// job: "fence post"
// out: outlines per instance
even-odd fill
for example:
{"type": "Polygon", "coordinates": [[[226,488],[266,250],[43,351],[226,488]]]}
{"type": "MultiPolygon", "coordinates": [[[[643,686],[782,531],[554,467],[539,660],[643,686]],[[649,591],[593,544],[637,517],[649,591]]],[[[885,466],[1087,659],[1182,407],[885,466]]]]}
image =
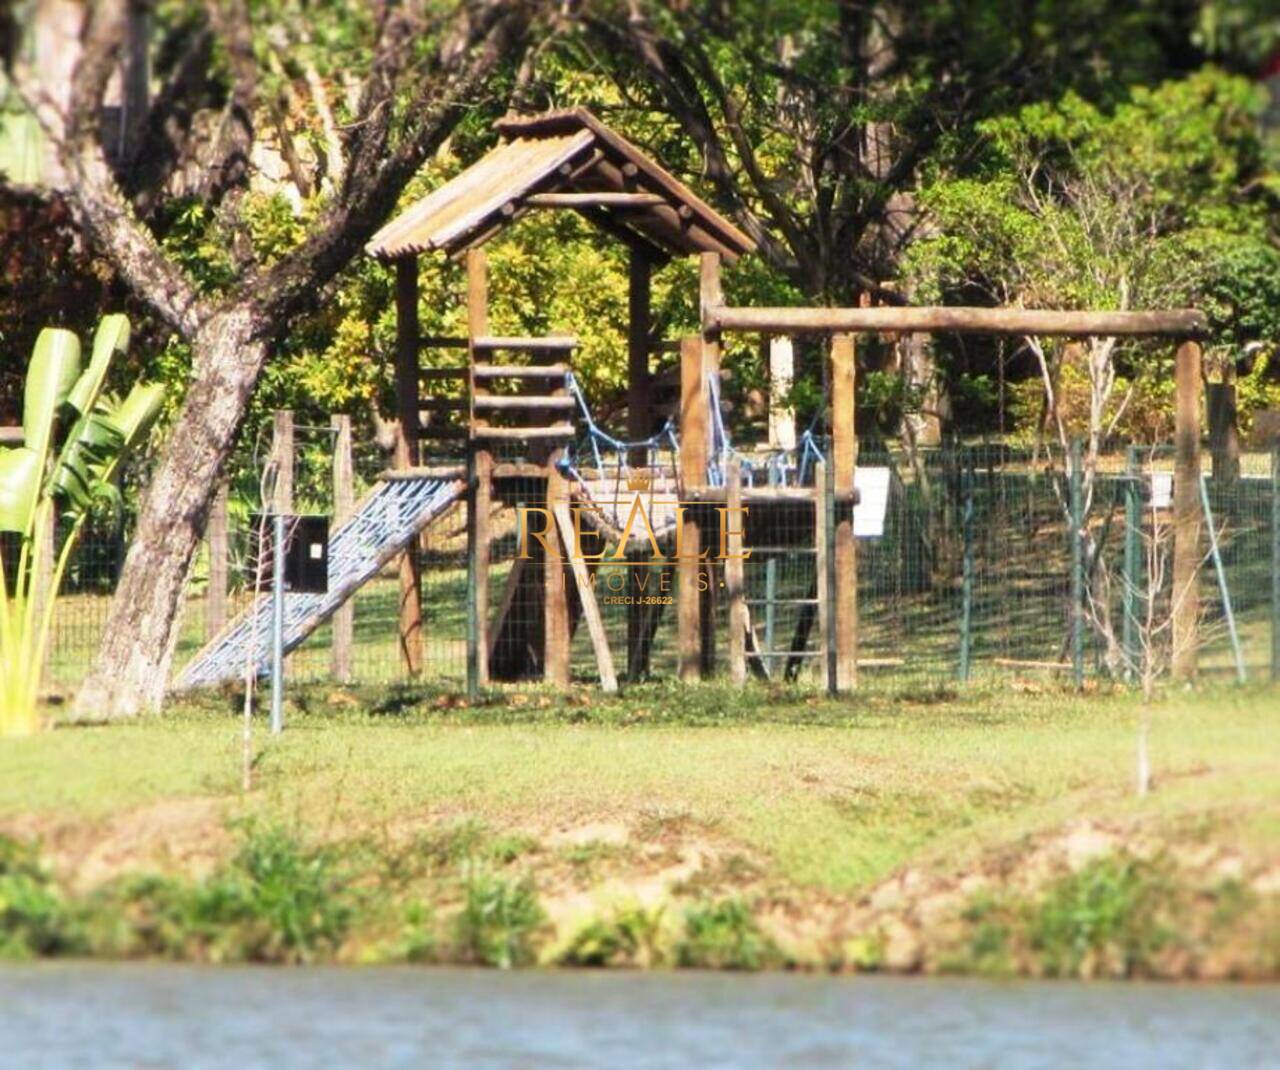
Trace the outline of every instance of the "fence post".
{"type": "Polygon", "coordinates": [[[211,508],[206,534],[209,558],[208,583],[206,601],[206,641],[210,641],[222,631],[227,621],[228,565],[229,546],[228,527],[228,486],[224,480],[218,486],[211,508]]]}
{"type": "Polygon", "coordinates": [[[281,514],[290,514],[293,508],[294,472],[294,413],[290,410],[275,410],[273,420],[272,460],[276,468],[276,476],[271,506],[272,511],[281,514]]]}
{"type": "Polygon", "coordinates": [[[724,557],[724,567],[729,609],[729,634],[727,648],[731,683],[735,686],[744,686],[746,681],[746,632],[749,625],[746,599],[743,536],[745,524],[745,511],[742,506],[742,484],[739,458],[735,454],[728,463],[726,509],[721,518],[722,531],[720,543],[724,557]]]}
{"type": "Polygon", "coordinates": [[[1280,440],[1273,444],[1271,458],[1272,550],[1271,572],[1272,584],[1271,617],[1271,675],[1273,681],[1280,681],[1280,440]]]}
{"type": "Polygon", "coordinates": [[[1073,680],[1076,691],[1082,690],[1084,685],[1084,617],[1083,482],[1081,441],[1076,437],[1070,443],[1070,517],[1071,581],[1071,636],[1073,680]]]}
{"type": "MultiPolygon", "coordinates": [[[[823,480],[823,544],[825,551],[822,557],[824,574],[819,581],[824,585],[826,612],[826,626],[824,632],[826,675],[828,695],[835,696],[840,692],[838,640],[837,636],[839,607],[837,581],[835,503],[835,465],[833,457],[825,466],[822,472],[823,480]]],[[[832,442],[828,440],[828,457],[832,451],[832,442]]]]}
{"type": "Polygon", "coordinates": [[[1175,466],[1173,499],[1174,521],[1172,576],[1173,605],[1172,636],[1172,675],[1177,681],[1190,681],[1196,675],[1198,658],[1200,605],[1199,576],[1202,559],[1200,476],[1200,410],[1202,375],[1201,347],[1195,341],[1185,341],[1178,348],[1176,358],[1176,385],[1175,466]]]}
{"type": "Polygon", "coordinates": [[[1122,627],[1122,644],[1125,678],[1130,684],[1134,680],[1138,654],[1136,630],[1136,601],[1140,588],[1139,558],[1141,523],[1141,484],[1136,446],[1127,448],[1125,487],[1125,530],[1122,589],[1123,610],[1122,627]]]}
{"type": "Polygon", "coordinates": [[[963,513],[963,562],[960,648],[958,676],[961,682],[967,682],[970,678],[972,610],[974,559],[974,536],[973,525],[974,517],[973,484],[971,460],[966,458],[962,476],[964,498],[963,513]]]}
{"type": "MultiPolygon", "coordinates": [[[[351,419],[346,414],[332,414],[330,422],[333,430],[333,513],[330,526],[331,536],[350,516],[354,506],[354,484],[351,419]]],[[[340,683],[349,683],[352,675],[352,653],[354,622],[354,601],[349,599],[335,613],[332,624],[331,675],[340,683]]]]}

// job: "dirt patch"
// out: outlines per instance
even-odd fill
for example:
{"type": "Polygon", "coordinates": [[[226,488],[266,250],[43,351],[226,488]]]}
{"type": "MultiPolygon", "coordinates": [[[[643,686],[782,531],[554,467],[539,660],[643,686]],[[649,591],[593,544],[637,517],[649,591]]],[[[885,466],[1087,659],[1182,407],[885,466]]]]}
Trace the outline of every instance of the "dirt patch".
{"type": "Polygon", "coordinates": [[[0,833],[18,838],[38,840],[44,857],[60,880],[74,891],[87,891],[123,873],[170,871],[196,877],[206,875],[229,851],[232,839],[226,827],[227,805],[225,800],[199,797],[166,800],[94,821],[72,821],[41,815],[22,815],[3,824],[0,833]]]}

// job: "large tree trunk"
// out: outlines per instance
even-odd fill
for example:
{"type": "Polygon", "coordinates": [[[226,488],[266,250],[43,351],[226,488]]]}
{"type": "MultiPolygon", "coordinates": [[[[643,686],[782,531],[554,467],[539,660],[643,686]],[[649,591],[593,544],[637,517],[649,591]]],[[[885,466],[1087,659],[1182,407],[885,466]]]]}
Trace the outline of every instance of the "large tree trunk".
{"type": "Polygon", "coordinates": [[[159,708],[164,695],[178,630],[176,625],[190,565],[202,534],[218,476],[230,452],[268,348],[253,310],[239,305],[214,314],[194,337],[194,377],[160,464],[144,500],[137,528],[109,614],[94,671],[76,697],[76,715],[89,719],[117,718],[159,708]]]}

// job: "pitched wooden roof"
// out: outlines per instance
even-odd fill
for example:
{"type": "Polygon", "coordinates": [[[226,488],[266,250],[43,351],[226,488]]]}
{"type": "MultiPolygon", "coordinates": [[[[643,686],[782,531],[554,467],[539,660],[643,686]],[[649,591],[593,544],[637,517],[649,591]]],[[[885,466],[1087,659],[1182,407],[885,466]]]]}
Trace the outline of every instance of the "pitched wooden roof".
{"type": "Polygon", "coordinates": [[[713,251],[730,260],[755,248],[754,242],[645,154],[582,108],[502,120],[495,126],[505,141],[470,167],[388,223],[369,241],[367,252],[386,261],[439,249],[451,254],[481,244],[530,209],[555,207],[575,209],[601,228],[656,258],[713,251]]]}

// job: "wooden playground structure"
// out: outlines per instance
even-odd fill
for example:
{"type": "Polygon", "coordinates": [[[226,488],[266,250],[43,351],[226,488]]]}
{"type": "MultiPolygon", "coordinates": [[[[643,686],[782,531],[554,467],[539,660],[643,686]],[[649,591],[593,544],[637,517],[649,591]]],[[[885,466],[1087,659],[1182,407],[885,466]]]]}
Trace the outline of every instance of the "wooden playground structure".
{"type": "MultiPolygon", "coordinates": [[[[1178,343],[1174,584],[1188,593],[1179,602],[1174,633],[1194,634],[1199,611],[1195,590],[1200,551],[1199,476],[1202,315],[1195,311],[1077,311],[948,307],[742,308],[724,304],[721,266],[753,251],[755,243],[641,151],[581,108],[498,122],[499,146],[386,225],[368,245],[369,254],[395,266],[397,327],[395,378],[399,428],[393,481],[423,482],[425,507],[369,560],[400,556],[399,649],[409,674],[422,670],[422,573],[414,525],[434,520],[449,496],[466,499],[468,580],[467,677],[472,691],[498,680],[540,678],[555,686],[569,685],[571,638],[580,621],[588,628],[602,687],[617,689],[618,668],[603,625],[593,580],[607,546],[611,563],[629,567],[625,671],[632,680],[645,676],[662,606],[640,598],[643,574],[668,576],[676,617],[679,677],[694,681],[714,671],[718,621],[727,617],[726,658],[731,681],[764,674],[779,652],[761,649],[744,581],[744,561],[753,546],[789,547],[816,555],[813,587],[785,657],[818,657],[821,677],[833,693],[851,690],[859,677],[856,496],[855,341],[858,334],[951,332],[1020,335],[1168,337],[1178,343]],[[630,251],[626,441],[599,431],[572,374],[575,339],[568,337],[503,337],[490,333],[486,242],[533,210],[573,210],[630,251]],[[722,338],[728,332],[827,338],[827,452],[812,466],[799,465],[761,482],[728,441],[719,401],[722,338]],[[437,251],[466,263],[467,334],[459,338],[423,336],[418,319],[419,257],[437,251]],[[651,273],[677,255],[699,257],[700,334],[675,341],[653,337],[651,273]],[[522,543],[492,616],[489,583],[495,543],[494,510],[518,507],[522,543]],[[658,411],[652,357],[678,351],[678,406],[674,421],[658,411]],[[456,352],[460,360],[423,367],[422,354],[435,348],[456,352]],[[589,451],[570,453],[586,431],[589,451]]],[[[1179,676],[1195,672],[1195,646],[1176,637],[1179,676]]]]}

